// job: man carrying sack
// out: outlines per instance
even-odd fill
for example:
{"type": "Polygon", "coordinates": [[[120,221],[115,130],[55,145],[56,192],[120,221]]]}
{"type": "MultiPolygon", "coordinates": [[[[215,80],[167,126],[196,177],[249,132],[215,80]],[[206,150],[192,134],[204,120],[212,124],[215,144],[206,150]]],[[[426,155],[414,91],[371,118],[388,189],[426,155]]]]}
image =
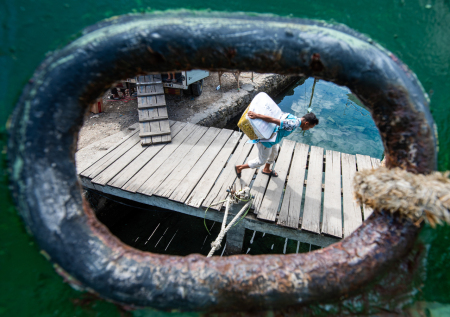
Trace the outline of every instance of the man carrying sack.
{"type": "MultiPolygon", "coordinates": [[[[314,113],[308,113],[300,118],[288,113],[282,113],[279,119],[274,117],[255,112],[250,109],[258,110],[258,105],[254,105],[255,99],[263,97],[267,100],[268,95],[257,97],[263,93],[259,93],[254,99],[241,120],[245,118],[246,120],[245,114],[250,120],[260,119],[267,123],[275,125],[275,128],[270,139],[255,139],[248,142],[256,143],[258,151],[258,156],[252,159],[245,164],[235,166],[235,170],[238,178],[240,178],[242,170],[249,168],[257,168],[265,164],[262,173],[275,177],[279,176],[276,172],[270,169],[270,165],[273,164],[278,155],[279,149],[279,144],[283,138],[291,134],[295,129],[299,127],[304,131],[308,130],[316,126],[319,122],[314,113]]],[[[259,108],[265,112],[264,108],[268,109],[267,102],[264,106],[259,108]]],[[[246,134],[258,134],[253,131],[247,132],[243,129],[246,134]]],[[[278,109],[278,106],[272,101],[278,109]]]]}

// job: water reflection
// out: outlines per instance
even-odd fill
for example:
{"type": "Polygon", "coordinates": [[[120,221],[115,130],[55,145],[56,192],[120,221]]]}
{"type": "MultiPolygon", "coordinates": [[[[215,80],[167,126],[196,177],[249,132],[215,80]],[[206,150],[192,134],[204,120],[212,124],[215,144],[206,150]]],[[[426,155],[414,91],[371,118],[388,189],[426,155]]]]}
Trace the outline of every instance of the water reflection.
{"type": "MultiPolygon", "coordinates": [[[[291,134],[288,138],[295,141],[317,146],[322,147],[328,150],[333,150],[345,153],[367,155],[381,159],[383,152],[383,147],[380,135],[370,114],[348,88],[339,86],[332,83],[321,80],[316,83],[311,109],[320,120],[320,124],[314,128],[304,133],[300,130],[291,134]]],[[[283,111],[292,113],[300,117],[307,113],[314,79],[309,77],[303,84],[292,87],[284,94],[278,96],[275,100],[283,111]]]]}

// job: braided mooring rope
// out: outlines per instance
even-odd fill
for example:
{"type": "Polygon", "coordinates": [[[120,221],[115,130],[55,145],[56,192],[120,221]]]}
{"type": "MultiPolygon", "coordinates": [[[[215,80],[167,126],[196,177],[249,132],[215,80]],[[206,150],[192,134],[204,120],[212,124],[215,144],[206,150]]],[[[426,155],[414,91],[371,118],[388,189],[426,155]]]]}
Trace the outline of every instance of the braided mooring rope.
{"type": "Polygon", "coordinates": [[[355,195],[356,199],[361,203],[369,207],[380,210],[382,209],[390,211],[392,213],[397,212],[402,216],[419,223],[424,219],[433,227],[444,222],[450,224],[450,181],[449,176],[450,172],[434,172],[428,175],[418,174],[414,174],[398,168],[389,169],[381,166],[380,168],[372,170],[364,170],[356,173],[354,181],[355,195]]]}

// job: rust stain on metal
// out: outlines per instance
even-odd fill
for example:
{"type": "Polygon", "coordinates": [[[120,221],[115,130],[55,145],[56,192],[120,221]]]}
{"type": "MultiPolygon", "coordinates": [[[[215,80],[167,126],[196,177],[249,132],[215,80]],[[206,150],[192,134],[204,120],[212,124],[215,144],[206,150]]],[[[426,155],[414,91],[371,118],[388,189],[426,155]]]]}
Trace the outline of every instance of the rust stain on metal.
{"type": "Polygon", "coordinates": [[[225,50],[225,54],[228,59],[232,59],[236,56],[237,52],[236,48],[232,47],[230,47],[225,50]]]}
{"type": "Polygon", "coordinates": [[[320,54],[318,53],[314,53],[311,57],[310,63],[309,65],[310,69],[314,72],[322,72],[325,68],[321,60],[320,54]]]}

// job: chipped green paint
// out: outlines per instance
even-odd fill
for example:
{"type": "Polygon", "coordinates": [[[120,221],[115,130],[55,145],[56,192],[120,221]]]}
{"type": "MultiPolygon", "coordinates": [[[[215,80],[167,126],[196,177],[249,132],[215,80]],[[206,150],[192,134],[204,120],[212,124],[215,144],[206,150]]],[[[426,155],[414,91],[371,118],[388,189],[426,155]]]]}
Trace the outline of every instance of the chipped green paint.
{"type": "Polygon", "coordinates": [[[48,71],[50,71],[70,61],[75,57],[73,56],[67,56],[67,57],[60,59],[59,59],[55,62],[50,65],[48,71]]]}
{"type": "Polygon", "coordinates": [[[19,175],[22,170],[23,164],[23,160],[21,159],[17,159],[14,163],[14,169],[12,174],[13,178],[17,180],[19,179],[19,175]]]}
{"type": "MultiPolygon", "coordinates": [[[[249,15],[268,13],[276,15],[325,20],[329,23],[342,23],[367,35],[400,58],[416,73],[431,101],[430,106],[439,131],[439,170],[450,170],[450,112],[447,105],[450,98],[450,5],[446,0],[426,1],[417,0],[407,1],[333,0],[300,2],[292,0],[281,0],[277,2],[265,0],[231,1],[182,1],[140,0],[136,1],[102,0],[88,2],[71,0],[60,2],[52,0],[18,0],[2,2],[0,13],[0,37],[2,44],[0,48],[0,85],[3,89],[0,95],[0,147],[3,151],[6,140],[6,123],[23,87],[47,52],[58,49],[79,36],[82,29],[103,19],[115,20],[117,15],[152,11],[159,17],[165,13],[158,10],[185,8],[201,10],[201,14],[215,11],[244,11],[249,15]]],[[[7,186],[5,155],[2,151],[0,166],[0,290],[0,316],[118,316],[124,313],[114,305],[74,291],[55,272],[50,263],[41,255],[32,238],[27,235],[12,203],[7,186]]],[[[408,294],[412,301],[421,300],[410,308],[438,316],[439,312],[448,312],[450,281],[450,227],[444,226],[434,230],[426,226],[421,235],[428,254],[424,266],[423,285],[417,284],[408,294]],[[444,305],[433,304],[428,305],[422,302],[439,302],[444,305]]],[[[367,311],[362,303],[361,298],[344,300],[341,304],[346,305],[363,314],[367,311]]],[[[317,316],[338,313],[338,305],[312,307],[317,316]]],[[[138,310],[127,314],[137,316],[165,316],[179,313],[162,313],[149,310],[138,310]]],[[[383,303],[383,298],[375,297],[370,300],[375,303],[383,303]]],[[[18,162],[13,172],[21,170],[18,162]]],[[[183,314],[190,317],[198,314],[183,314]]],[[[390,305],[382,305],[388,309],[390,305]]]]}

